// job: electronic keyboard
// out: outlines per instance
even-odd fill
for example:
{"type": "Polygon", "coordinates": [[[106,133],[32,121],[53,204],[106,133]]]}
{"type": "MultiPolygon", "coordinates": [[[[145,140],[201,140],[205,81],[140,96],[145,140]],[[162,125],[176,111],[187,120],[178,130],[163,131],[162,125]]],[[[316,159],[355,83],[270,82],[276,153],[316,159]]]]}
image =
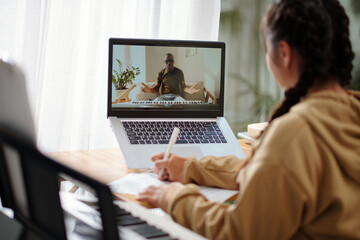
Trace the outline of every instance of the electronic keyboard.
{"type": "MultiPolygon", "coordinates": [[[[114,201],[117,225],[120,239],[131,240],[145,239],[162,240],[170,240],[174,239],[185,240],[202,240],[207,239],[200,235],[174,222],[170,216],[159,208],[148,209],[141,206],[134,202],[122,201],[114,201]]],[[[84,197],[78,196],[74,197],[72,194],[60,192],[62,206],[65,212],[65,221],[68,239],[100,239],[102,236],[102,226],[100,213],[96,209],[96,201],[84,201],[84,197]]]]}
{"type": "Polygon", "coordinates": [[[127,102],[132,104],[147,105],[180,105],[197,104],[203,104],[203,102],[198,100],[191,100],[187,101],[133,101],[127,102]]]}

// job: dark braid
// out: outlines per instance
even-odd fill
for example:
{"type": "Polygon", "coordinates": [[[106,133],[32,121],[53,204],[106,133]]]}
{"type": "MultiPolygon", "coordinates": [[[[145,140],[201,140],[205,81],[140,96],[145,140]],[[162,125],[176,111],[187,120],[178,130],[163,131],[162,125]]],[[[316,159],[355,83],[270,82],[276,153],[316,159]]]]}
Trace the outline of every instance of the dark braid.
{"type": "Polygon", "coordinates": [[[341,5],[338,0],[321,0],[332,21],[332,26],[334,34],[333,38],[332,47],[333,58],[332,59],[332,68],[330,69],[330,73],[335,76],[337,76],[339,84],[344,87],[350,84],[352,78],[351,73],[353,66],[352,62],[355,56],[352,47],[349,36],[349,27],[350,21],[344,9],[341,5]]]}
{"type": "Polygon", "coordinates": [[[264,24],[265,29],[264,36],[268,38],[275,49],[278,45],[280,41],[284,40],[297,50],[303,62],[300,76],[296,85],[285,92],[285,97],[282,103],[274,112],[270,119],[270,122],[288,112],[290,108],[299,102],[302,97],[306,95],[308,90],[313,84],[315,79],[319,79],[325,81],[333,74],[333,67],[337,54],[333,55],[332,51],[333,27],[329,15],[320,0],[281,0],[271,6],[266,17],[264,24]]]}

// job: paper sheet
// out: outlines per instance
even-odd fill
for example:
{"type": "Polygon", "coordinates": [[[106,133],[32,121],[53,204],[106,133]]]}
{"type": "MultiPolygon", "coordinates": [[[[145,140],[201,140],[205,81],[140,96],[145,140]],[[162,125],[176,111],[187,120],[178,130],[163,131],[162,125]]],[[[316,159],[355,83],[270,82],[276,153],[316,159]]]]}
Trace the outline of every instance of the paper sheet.
{"type": "MultiPolygon", "coordinates": [[[[160,181],[155,173],[148,172],[144,173],[131,173],[120,179],[112,182],[109,185],[112,191],[119,193],[131,194],[136,195],[144,190],[148,187],[152,185],[157,186],[161,184],[168,184],[171,182],[160,181]]],[[[221,188],[199,186],[200,191],[209,201],[214,202],[218,202],[222,203],[239,192],[237,190],[219,189],[221,188]]]]}

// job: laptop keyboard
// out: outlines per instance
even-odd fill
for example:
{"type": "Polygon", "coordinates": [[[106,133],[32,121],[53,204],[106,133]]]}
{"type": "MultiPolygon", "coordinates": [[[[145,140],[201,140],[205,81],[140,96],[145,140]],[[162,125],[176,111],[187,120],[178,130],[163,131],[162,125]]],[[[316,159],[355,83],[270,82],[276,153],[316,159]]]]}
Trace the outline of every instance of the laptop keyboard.
{"type": "Polygon", "coordinates": [[[176,126],[180,129],[180,133],[175,144],[206,144],[225,143],[227,142],[220,129],[216,121],[143,121],[123,121],[122,123],[124,127],[131,144],[168,144],[173,130],[176,126]]]}

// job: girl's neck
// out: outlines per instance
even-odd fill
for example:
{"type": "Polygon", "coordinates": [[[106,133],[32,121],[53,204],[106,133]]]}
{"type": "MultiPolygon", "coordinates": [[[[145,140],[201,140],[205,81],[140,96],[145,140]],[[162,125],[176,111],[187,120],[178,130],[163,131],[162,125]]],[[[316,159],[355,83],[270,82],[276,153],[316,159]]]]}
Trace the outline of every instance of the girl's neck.
{"type": "Polygon", "coordinates": [[[314,82],[314,84],[309,88],[308,93],[309,94],[318,92],[323,91],[331,91],[337,93],[343,94],[347,94],[346,90],[334,79],[336,78],[333,78],[326,82],[325,83],[318,80],[314,82]]]}

